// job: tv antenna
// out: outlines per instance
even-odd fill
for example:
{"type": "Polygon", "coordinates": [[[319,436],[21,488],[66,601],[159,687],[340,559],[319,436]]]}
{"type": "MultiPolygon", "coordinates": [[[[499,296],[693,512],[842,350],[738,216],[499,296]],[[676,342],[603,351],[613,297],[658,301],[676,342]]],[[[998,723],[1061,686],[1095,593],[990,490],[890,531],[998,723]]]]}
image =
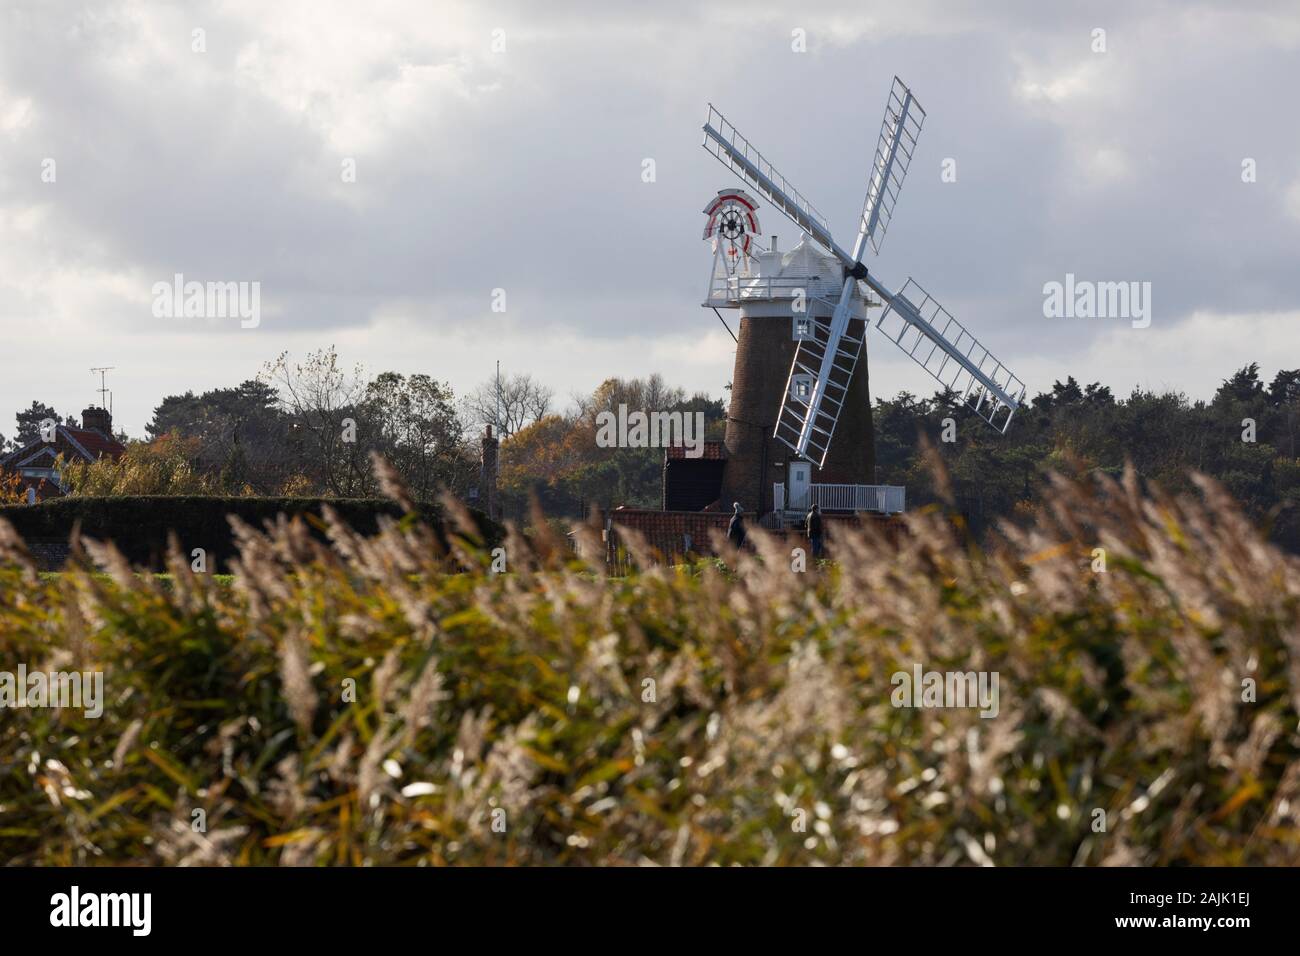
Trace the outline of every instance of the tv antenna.
{"type": "Polygon", "coordinates": [[[92,374],[98,372],[101,377],[101,387],[97,390],[101,396],[101,407],[112,413],[111,403],[112,395],[111,391],[106,388],[106,372],[115,369],[115,367],[97,367],[90,369],[92,374]]]}

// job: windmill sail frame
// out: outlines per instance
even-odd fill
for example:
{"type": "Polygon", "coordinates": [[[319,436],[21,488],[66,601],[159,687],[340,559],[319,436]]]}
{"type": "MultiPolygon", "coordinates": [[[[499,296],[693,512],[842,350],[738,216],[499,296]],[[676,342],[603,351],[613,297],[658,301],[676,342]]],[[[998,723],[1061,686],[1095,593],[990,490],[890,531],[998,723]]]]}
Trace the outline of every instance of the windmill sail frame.
{"type": "Polygon", "coordinates": [[[1026,386],[917,283],[910,276],[902,291],[886,299],[886,305],[875,326],[949,391],[957,392],[965,405],[1004,435],[1024,398],[1026,386]]]}
{"type": "Polygon", "coordinates": [[[915,150],[926,114],[909,89],[895,75],[888,99],[862,214],[862,226],[874,252],[878,254],[890,221],[894,207],[915,150]]]}

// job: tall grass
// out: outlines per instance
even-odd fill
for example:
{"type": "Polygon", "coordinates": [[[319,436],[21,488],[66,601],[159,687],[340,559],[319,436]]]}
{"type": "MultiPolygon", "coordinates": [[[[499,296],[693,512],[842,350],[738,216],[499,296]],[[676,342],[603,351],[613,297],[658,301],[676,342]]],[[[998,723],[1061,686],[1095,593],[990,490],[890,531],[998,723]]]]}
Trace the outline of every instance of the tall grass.
{"type": "Polygon", "coordinates": [[[1124,483],[1056,480],[1050,506],[987,552],[970,549],[940,513],[912,513],[901,544],[856,531],[831,542],[832,566],[794,573],[788,550],[754,530],[755,553],[727,555],[731,570],[655,567],[633,539],[643,570],[622,580],[605,577],[598,529],[582,528],[576,556],[538,520],[536,537],[507,539],[508,572],[495,575],[466,515],[448,555],[434,534],[408,517],[366,540],[333,520],[329,544],[318,543],[298,524],[238,529],[242,550],[233,586],[219,586],[174,554],[169,588],[130,570],[111,547],[84,542],[84,561],[58,579],[41,579],[7,526],[0,525],[0,668],[103,669],[109,702],[101,720],[54,709],[0,711],[0,858],[16,864],[1296,864],[1299,860],[1300,564],[1269,545],[1216,486],[1202,481],[1199,499],[1142,498],[1131,475],[1124,483]],[[983,720],[975,710],[894,708],[890,675],[918,663],[928,670],[997,671],[1002,692],[998,717],[983,720]]]}

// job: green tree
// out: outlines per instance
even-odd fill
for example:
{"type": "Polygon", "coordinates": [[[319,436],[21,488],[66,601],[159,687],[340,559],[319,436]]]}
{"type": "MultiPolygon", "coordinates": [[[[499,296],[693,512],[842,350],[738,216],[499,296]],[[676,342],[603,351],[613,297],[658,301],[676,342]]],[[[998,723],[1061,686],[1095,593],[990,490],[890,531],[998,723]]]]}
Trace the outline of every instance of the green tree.
{"type": "Polygon", "coordinates": [[[247,486],[262,494],[278,494],[290,476],[297,473],[302,464],[293,458],[294,445],[290,440],[292,421],[281,408],[277,391],[266,382],[248,380],[233,388],[212,389],[197,396],[191,392],[165,397],[154,410],[153,419],[145,428],[153,440],[172,433],[197,441],[196,468],[218,476],[223,487],[234,490],[247,486]]]}
{"type": "Polygon", "coordinates": [[[41,423],[46,420],[76,428],[79,422],[72,416],[60,417],[52,406],[33,400],[30,407],[16,413],[17,430],[10,447],[17,449],[37,440],[40,436],[41,423]]]}
{"type": "Polygon", "coordinates": [[[368,384],[362,399],[363,431],[367,446],[382,453],[405,479],[417,498],[430,501],[442,486],[464,492],[476,476],[477,466],[473,450],[468,444],[454,406],[454,396],[450,386],[423,374],[406,377],[395,372],[384,372],[368,384]]]}

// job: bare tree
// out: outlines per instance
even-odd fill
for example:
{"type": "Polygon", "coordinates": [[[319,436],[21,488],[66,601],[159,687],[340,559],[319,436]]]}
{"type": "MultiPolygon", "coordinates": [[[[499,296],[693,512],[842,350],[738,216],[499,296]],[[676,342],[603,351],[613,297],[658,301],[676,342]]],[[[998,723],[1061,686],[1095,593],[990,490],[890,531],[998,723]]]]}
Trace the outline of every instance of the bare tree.
{"type": "Polygon", "coordinates": [[[481,427],[490,423],[499,436],[508,437],[527,425],[534,424],[550,413],[553,399],[553,390],[535,380],[528,374],[517,374],[504,377],[499,382],[494,378],[484,382],[466,396],[462,403],[465,415],[471,424],[481,427]]]}
{"type": "Polygon", "coordinates": [[[366,450],[351,437],[365,396],[366,382],[362,367],[358,364],[350,373],[341,367],[334,346],[324,350],[309,353],[301,363],[291,363],[287,351],[264,367],[258,379],[278,386],[286,412],[291,416],[290,435],[291,452],[316,473],[312,476],[331,494],[342,497],[354,497],[366,494],[372,481],[366,450]],[[345,426],[350,418],[351,428],[345,426]]]}
{"type": "Polygon", "coordinates": [[[661,374],[654,373],[645,379],[634,378],[628,379],[610,378],[601,383],[590,396],[574,395],[577,418],[593,420],[598,413],[604,411],[617,412],[619,405],[626,405],[629,410],[654,411],[666,411],[687,401],[684,389],[667,386],[661,374]]]}

